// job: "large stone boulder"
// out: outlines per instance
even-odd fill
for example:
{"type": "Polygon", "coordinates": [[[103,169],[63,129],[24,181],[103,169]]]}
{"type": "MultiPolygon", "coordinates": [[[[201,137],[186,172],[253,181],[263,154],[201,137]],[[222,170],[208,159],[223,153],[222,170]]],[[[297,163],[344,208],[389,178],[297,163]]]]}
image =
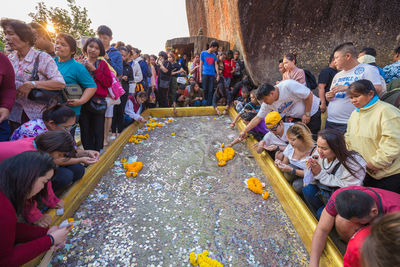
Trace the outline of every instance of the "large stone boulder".
{"type": "Polygon", "coordinates": [[[335,46],[344,42],[353,42],[359,51],[364,47],[373,47],[378,51],[377,64],[381,66],[391,63],[394,49],[396,45],[396,37],[400,32],[400,0],[383,0],[379,1],[367,0],[278,0],[186,0],[186,4],[190,35],[196,35],[201,27],[204,35],[213,37],[230,42],[233,49],[237,49],[241,51],[250,73],[256,83],[267,82],[273,82],[281,77],[277,69],[278,61],[285,53],[296,51],[298,55],[298,65],[313,72],[317,76],[322,68],[328,65],[328,58],[335,46]]]}

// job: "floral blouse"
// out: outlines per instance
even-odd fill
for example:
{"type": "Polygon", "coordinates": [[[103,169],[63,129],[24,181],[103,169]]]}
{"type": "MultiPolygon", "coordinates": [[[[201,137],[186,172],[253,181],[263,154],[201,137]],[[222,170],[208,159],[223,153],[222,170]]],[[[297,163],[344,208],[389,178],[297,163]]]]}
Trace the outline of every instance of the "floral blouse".
{"type": "Polygon", "coordinates": [[[40,134],[48,131],[47,127],[42,119],[35,119],[27,122],[23,124],[18,128],[15,130],[10,139],[10,141],[31,137],[35,137],[40,134]]]}
{"type": "MultiPolygon", "coordinates": [[[[9,55],[9,59],[14,69],[15,75],[15,83],[17,88],[30,79],[36,57],[40,54],[39,59],[38,75],[40,81],[49,80],[53,80],[65,83],[63,78],[57,67],[56,63],[49,54],[31,48],[30,50],[24,59],[20,60],[15,52],[9,55]]],[[[30,120],[36,119],[42,117],[42,110],[45,105],[37,103],[28,99],[17,96],[15,103],[9,116],[9,120],[11,121],[20,123],[22,112],[24,111],[30,120]]]]}
{"type": "Polygon", "coordinates": [[[383,70],[385,74],[387,84],[393,80],[400,78],[400,60],[398,60],[398,61],[390,65],[385,66],[383,69],[383,70]]]}

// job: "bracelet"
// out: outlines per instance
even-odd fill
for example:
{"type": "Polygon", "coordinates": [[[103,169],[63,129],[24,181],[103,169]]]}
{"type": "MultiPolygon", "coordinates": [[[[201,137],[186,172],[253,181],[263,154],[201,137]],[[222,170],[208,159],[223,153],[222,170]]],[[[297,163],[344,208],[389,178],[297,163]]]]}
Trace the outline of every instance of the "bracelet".
{"type": "Polygon", "coordinates": [[[296,175],[296,169],[294,168],[291,169],[293,170],[289,173],[292,175],[296,175]]]}
{"type": "Polygon", "coordinates": [[[46,234],[50,237],[51,241],[51,245],[52,247],[55,243],[54,237],[52,235],[48,234],[46,234]]]}
{"type": "Polygon", "coordinates": [[[35,87],[36,89],[36,82],[35,81],[31,81],[31,83],[34,89],[35,87]]]}

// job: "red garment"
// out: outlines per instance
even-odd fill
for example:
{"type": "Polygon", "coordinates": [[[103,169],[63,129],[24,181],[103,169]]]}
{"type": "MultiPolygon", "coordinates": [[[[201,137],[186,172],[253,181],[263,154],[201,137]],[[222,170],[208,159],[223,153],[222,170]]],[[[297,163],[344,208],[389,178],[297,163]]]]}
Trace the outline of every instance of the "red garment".
{"type": "Polygon", "coordinates": [[[131,96],[128,97],[130,101],[131,101],[133,105],[133,109],[134,113],[137,113],[140,107],[140,106],[139,102],[138,104],[135,97],[131,96]]]}
{"type": "MultiPolygon", "coordinates": [[[[0,164],[4,160],[26,151],[35,151],[36,149],[33,144],[35,137],[31,137],[29,138],[21,139],[13,141],[1,142],[0,159],[0,164]]],[[[41,212],[37,207],[37,202],[32,200],[25,203],[24,214],[24,219],[28,222],[32,223],[35,222],[43,216],[41,212]]],[[[47,184],[47,194],[48,194],[46,199],[42,198],[42,202],[50,208],[54,208],[60,200],[54,193],[52,187],[50,180],[47,184]]]]}
{"type": "Polygon", "coordinates": [[[356,233],[354,235],[349,241],[347,247],[346,252],[343,259],[343,266],[346,267],[363,267],[362,263],[361,252],[362,246],[366,238],[370,233],[371,229],[371,226],[367,226],[362,228],[356,233]]]}
{"type": "Polygon", "coordinates": [[[0,266],[19,266],[33,259],[50,248],[51,246],[51,239],[47,234],[48,229],[17,222],[17,218],[15,210],[12,204],[4,194],[0,191],[0,266]]]}
{"type": "Polygon", "coordinates": [[[7,56],[0,52],[0,108],[6,108],[11,111],[14,104],[16,98],[16,94],[15,75],[13,67],[9,60],[7,56]]]}
{"type": "Polygon", "coordinates": [[[233,77],[232,69],[233,71],[235,68],[235,63],[233,59],[230,60],[226,59],[225,58],[224,63],[223,76],[226,77],[234,78],[233,77]]]}
{"type": "Polygon", "coordinates": [[[109,68],[107,63],[103,60],[100,60],[100,62],[96,70],[92,72],[93,76],[94,76],[94,80],[97,86],[97,88],[96,92],[93,97],[96,98],[104,98],[107,96],[108,92],[108,88],[112,86],[112,81],[113,83],[111,72],[109,68]]]}
{"type": "MultiPolygon", "coordinates": [[[[381,198],[383,210],[384,214],[400,211],[400,194],[385,190],[377,188],[370,188],[379,194],[381,198]]],[[[325,208],[328,214],[335,217],[338,213],[335,206],[335,199],[338,193],[347,190],[352,189],[356,189],[364,192],[370,195],[375,201],[377,206],[379,207],[379,202],[378,198],[374,192],[370,190],[366,187],[360,186],[348,186],[350,187],[341,188],[335,191],[330,198],[325,208]]]]}

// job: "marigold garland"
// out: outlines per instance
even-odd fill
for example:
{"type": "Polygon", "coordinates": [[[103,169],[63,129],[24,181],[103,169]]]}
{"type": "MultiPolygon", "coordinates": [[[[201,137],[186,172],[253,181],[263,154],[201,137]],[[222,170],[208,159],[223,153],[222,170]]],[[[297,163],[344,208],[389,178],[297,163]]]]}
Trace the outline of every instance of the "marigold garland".
{"type": "Polygon", "coordinates": [[[142,169],[143,165],[143,163],[141,162],[134,162],[132,163],[125,163],[123,164],[123,168],[127,170],[126,172],[126,176],[129,177],[135,177],[137,176],[139,171],[142,169]]]}
{"type": "Polygon", "coordinates": [[[222,151],[218,151],[216,154],[216,157],[218,161],[218,166],[225,166],[227,162],[228,161],[234,158],[235,152],[233,148],[231,147],[226,147],[222,153],[222,151]]]}
{"type": "Polygon", "coordinates": [[[205,267],[223,267],[223,265],[219,262],[216,260],[209,257],[208,256],[209,252],[206,250],[201,254],[197,254],[197,259],[195,253],[193,252],[190,253],[189,256],[190,263],[194,266],[205,267]]]}
{"type": "Polygon", "coordinates": [[[251,178],[247,180],[247,184],[249,189],[253,192],[257,194],[262,194],[263,192],[263,188],[262,184],[259,180],[259,179],[255,177],[251,177],[251,178]]]}
{"type": "Polygon", "coordinates": [[[137,144],[143,140],[147,139],[149,138],[149,134],[144,134],[146,135],[135,135],[131,136],[129,140],[127,141],[130,143],[135,142],[133,143],[137,144]]]}

